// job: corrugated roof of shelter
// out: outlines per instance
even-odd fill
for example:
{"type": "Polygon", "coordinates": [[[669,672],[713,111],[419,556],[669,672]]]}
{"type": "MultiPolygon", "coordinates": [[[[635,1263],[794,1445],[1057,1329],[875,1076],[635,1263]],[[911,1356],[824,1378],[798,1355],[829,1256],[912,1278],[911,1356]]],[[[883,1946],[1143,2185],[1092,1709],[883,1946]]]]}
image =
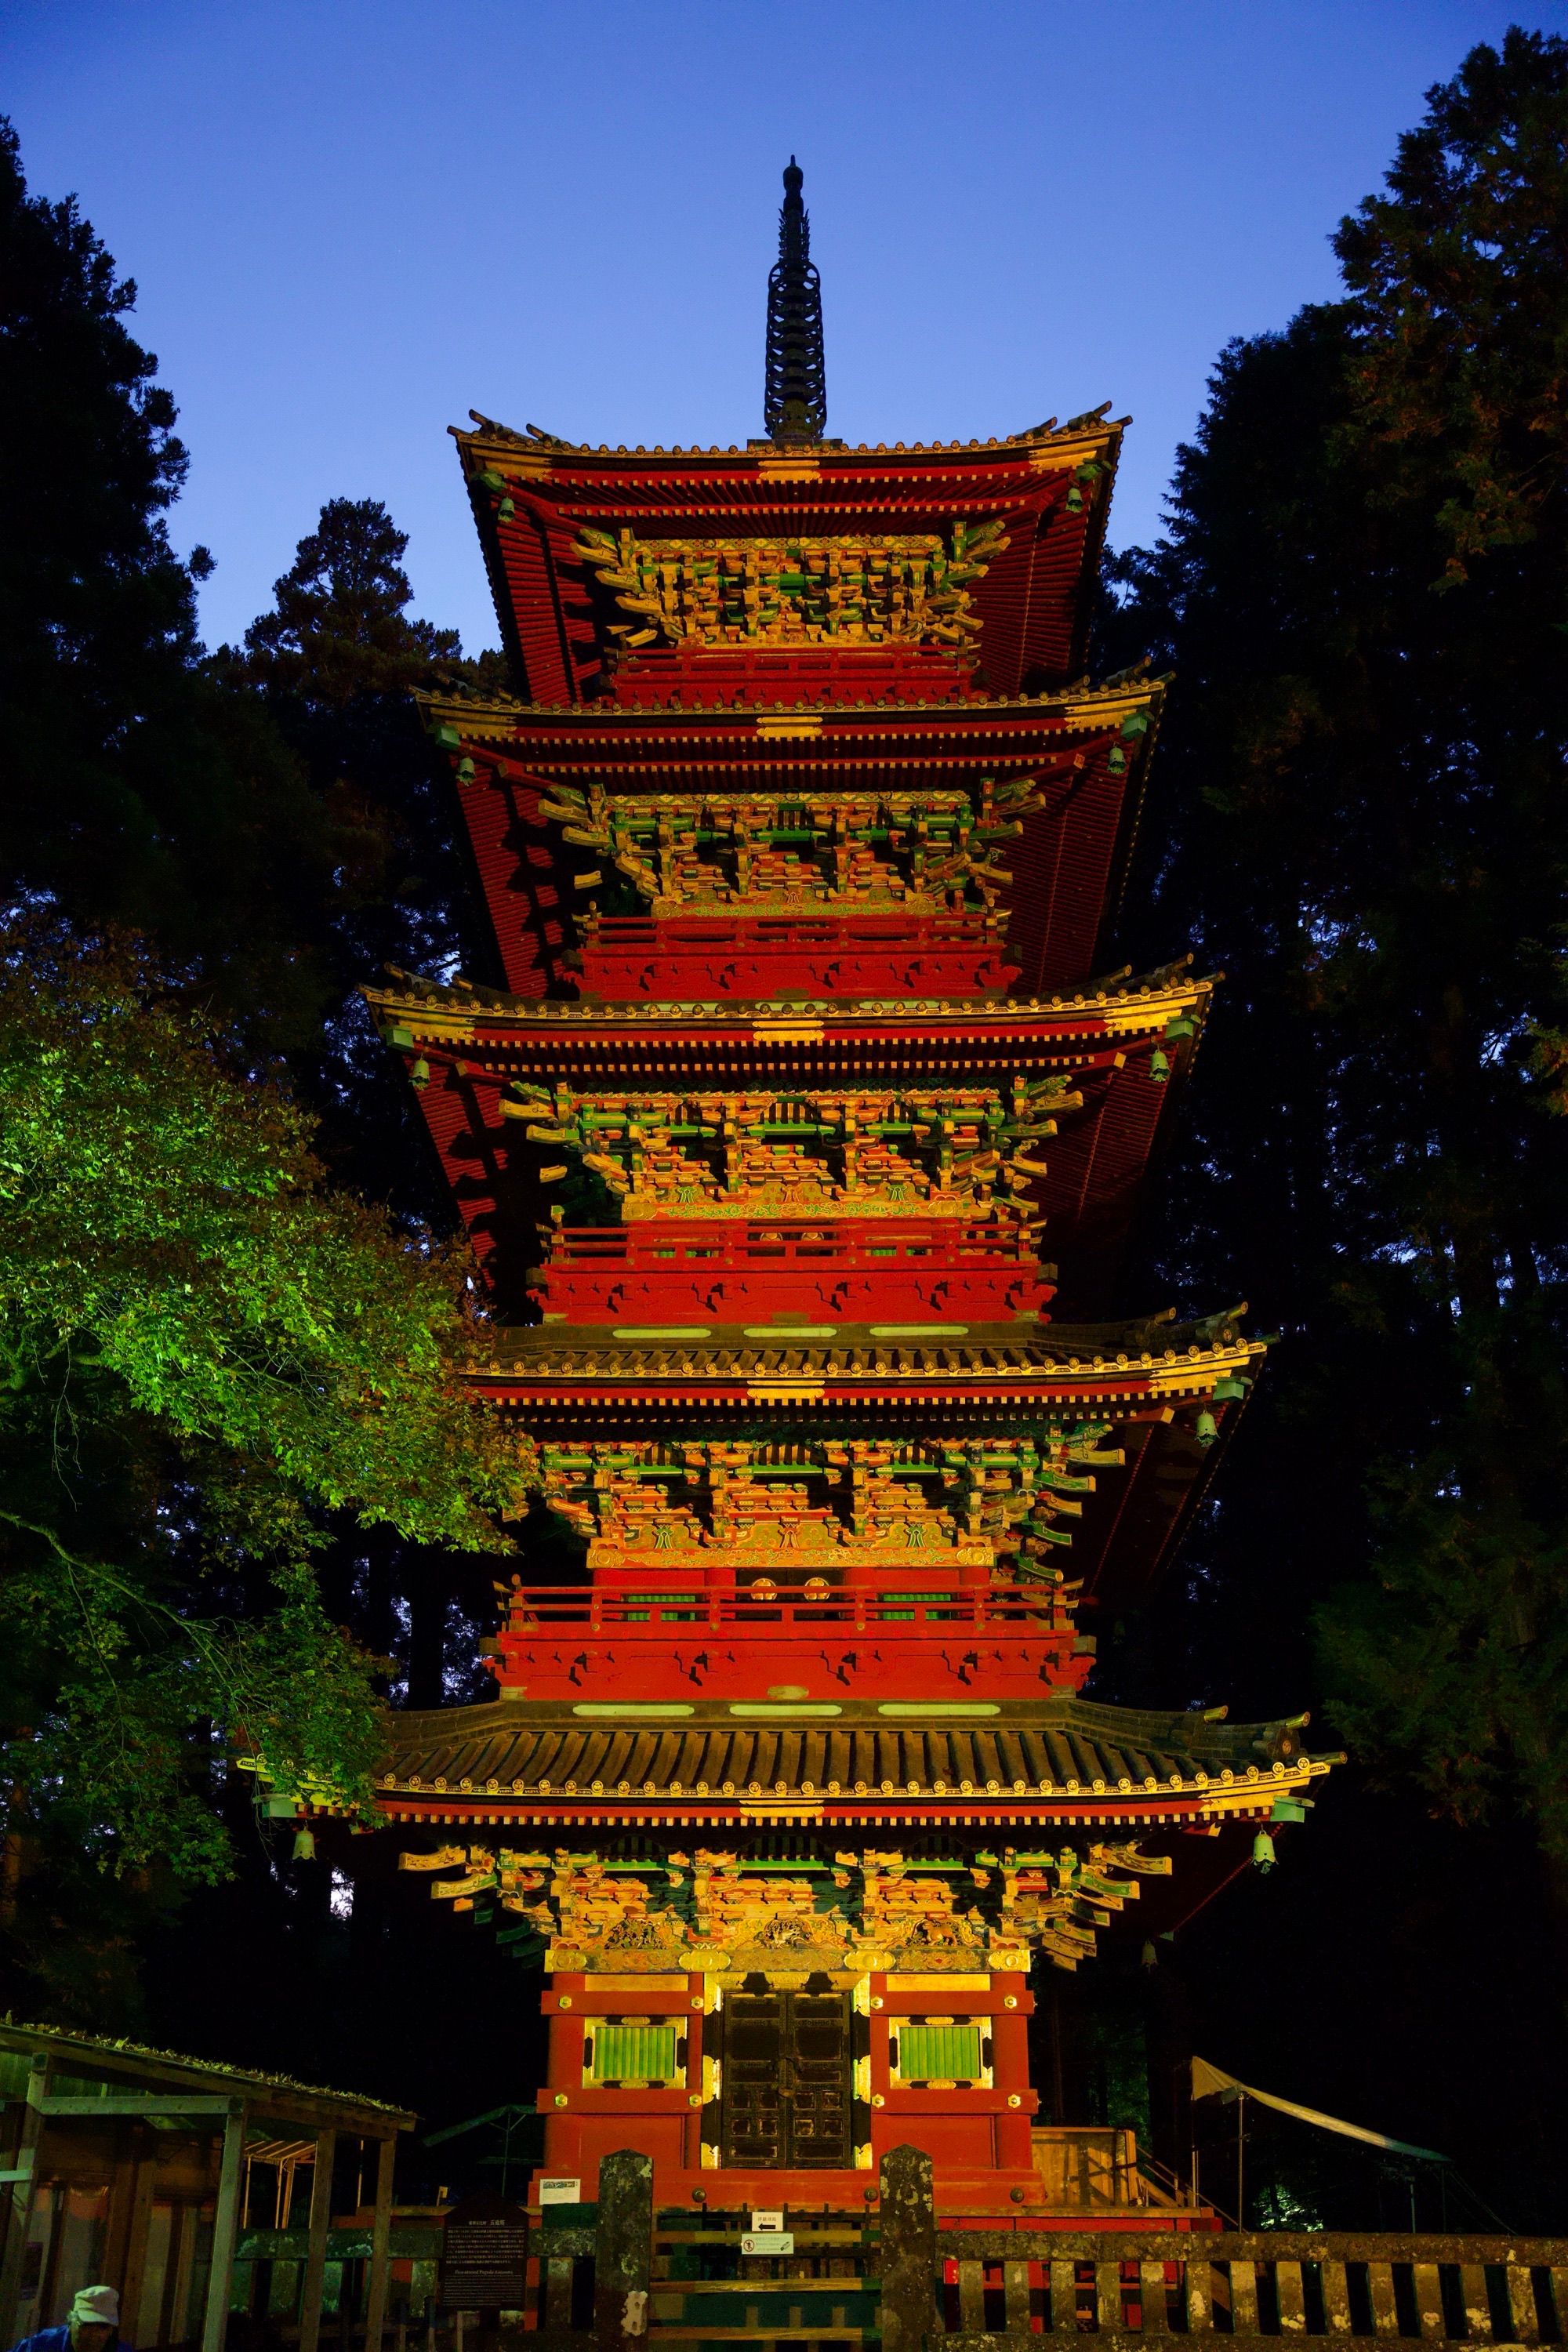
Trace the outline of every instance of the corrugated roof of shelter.
{"type": "Polygon", "coordinates": [[[132,2071],[137,2067],[197,2076],[294,2098],[327,2101],[395,2119],[399,2126],[412,2127],[416,2119],[414,2113],[372,2096],[299,2082],[295,2078],[163,2050],[128,2040],[96,2037],[49,2025],[20,2023],[9,2015],[0,2021],[0,2048],[57,2051],[61,2057],[132,2071]]]}

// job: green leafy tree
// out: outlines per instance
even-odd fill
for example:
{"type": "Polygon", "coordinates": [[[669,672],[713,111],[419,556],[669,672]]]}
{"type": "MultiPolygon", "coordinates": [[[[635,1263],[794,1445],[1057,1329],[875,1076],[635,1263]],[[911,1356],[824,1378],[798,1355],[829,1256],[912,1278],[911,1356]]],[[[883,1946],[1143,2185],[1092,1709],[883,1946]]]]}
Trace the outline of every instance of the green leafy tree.
{"type": "MultiPolygon", "coordinates": [[[[58,1152],[47,1179],[33,1163],[0,1247],[15,1284],[1,1497],[9,1646],[0,1664],[10,1835],[0,1867],[0,1937],[34,1984],[28,2004],[76,2016],[133,2015],[146,1937],[176,1890],[233,1864],[253,1896],[273,1882],[222,1756],[239,1720],[285,1774],[309,1775],[354,1801],[376,1742],[369,1654],[426,1704],[450,1685],[452,1632],[489,1601],[485,1511],[510,1471],[448,1385],[470,1329],[442,1315],[468,1276],[424,1236],[451,1215],[398,1075],[366,1023],[357,991],[384,960],[442,968],[460,952],[466,881],[409,695],[417,686],[496,683],[447,633],[408,618],[403,538],[374,502],[332,501],[243,654],[204,655],[194,597],[210,558],[176,559],[167,524],[187,468],[172,400],[129,326],[136,295],[73,205],[30,196],[9,126],[0,135],[0,471],[8,524],[0,544],[0,884],[12,902],[55,908],[68,928],[13,945],[6,1007],[19,1005],[33,957],[71,1045],[57,1043],[58,1152]],[[299,1239],[321,1278],[310,1330],[240,1298],[244,1265],[266,1286],[299,1239]],[[270,1191],[213,1187],[240,1103],[289,1173],[270,1191]],[[66,1280],[89,1236],[104,1259],[142,1268],[108,1332],[66,1280]],[[181,1144],[137,1087],[177,1096],[195,1068],[229,1109],[181,1144]],[[87,1034],[129,1039],[120,1102],[88,1087],[87,1034]],[[419,1349],[394,1310],[401,1284],[432,1316],[419,1349]],[[70,932],[142,938],[79,966],[70,932]],[[395,1207],[395,1227],[329,1190],[325,1173],[395,1207]],[[276,1065],[301,1109],[274,1090],[235,1092],[276,1065]],[[113,971],[114,1021],[90,1009],[113,971]],[[92,1178],[67,1199],[71,1155],[92,1178]]],[[[11,1106],[37,1149],[47,1129],[37,1068],[11,1106]]],[[[216,1920],[226,1892],[182,1910],[216,1920]]]]}
{"type": "Polygon", "coordinates": [[[1565,1009],[1564,920],[1568,914],[1568,493],[1563,383],[1568,348],[1568,45],[1519,30],[1471,55],[1401,147],[1386,187],[1339,231],[1347,297],[1223,354],[1196,441],[1181,454],[1168,539],[1120,562],[1111,635],[1172,662],[1179,679],[1154,824],[1170,846],[1149,880],[1156,939],[1178,926],[1228,978],[1160,1253],[1176,1280],[1222,1295],[1239,1280],[1285,1337],[1198,1550],[1199,1621],[1257,1700],[1284,1703],[1311,1613],[1332,1714],[1359,1755],[1463,1822],[1521,1812],[1533,1823],[1568,1956],[1567,1423],[1563,1307],[1568,1259],[1568,1126],[1548,1116],[1565,1009]]]}
{"type": "Polygon", "coordinates": [[[46,1835],[61,1822],[105,1868],[207,1876],[226,1865],[226,1839],[209,1800],[229,1742],[260,1759],[271,1781],[353,1809],[365,1801],[379,1740],[372,1659],[323,1611],[311,1562],[336,1517],[385,1525],[420,1542],[488,1552],[504,1547],[494,1515],[519,1507],[521,1466],[513,1442],[464,1397],[459,1373],[475,1343],[466,1257],[402,1235],[379,1213],[325,1184],[304,1119],[284,1093],[233,1063],[230,1045],[157,988],[143,955],[33,926],[5,940],[0,953],[0,1572],[8,1636],[0,1667],[0,1717],[15,1835],[46,1835]]]}

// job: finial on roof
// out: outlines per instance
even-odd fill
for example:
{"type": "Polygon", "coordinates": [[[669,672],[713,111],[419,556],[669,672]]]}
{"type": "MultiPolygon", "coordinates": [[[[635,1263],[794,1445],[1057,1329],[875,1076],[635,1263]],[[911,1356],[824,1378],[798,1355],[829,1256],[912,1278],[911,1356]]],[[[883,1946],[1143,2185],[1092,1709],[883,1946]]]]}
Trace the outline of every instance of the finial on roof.
{"type": "Polygon", "coordinates": [[[779,257],[769,277],[765,363],[764,422],[770,436],[780,445],[821,439],[826,422],[824,346],[818,273],[809,258],[809,220],[801,195],[804,176],[793,155],[784,174],[784,200],[780,212],[779,257]]]}

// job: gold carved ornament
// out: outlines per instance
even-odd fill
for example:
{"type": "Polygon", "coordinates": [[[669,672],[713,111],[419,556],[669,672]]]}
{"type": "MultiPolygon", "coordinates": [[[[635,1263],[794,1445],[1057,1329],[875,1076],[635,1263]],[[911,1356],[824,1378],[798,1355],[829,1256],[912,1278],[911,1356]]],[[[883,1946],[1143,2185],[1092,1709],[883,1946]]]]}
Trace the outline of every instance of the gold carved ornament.
{"type": "Polygon", "coordinates": [[[581,525],[573,554],[605,587],[626,619],[610,624],[610,632],[628,651],[689,642],[706,647],[824,644],[865,646],[896,644],[968,649],[979,631],[971,592],[1008,541],[1000,520],[960,521],[945,533],[752,539],[638,539],[628,527],[615,532],[581,525]]]}

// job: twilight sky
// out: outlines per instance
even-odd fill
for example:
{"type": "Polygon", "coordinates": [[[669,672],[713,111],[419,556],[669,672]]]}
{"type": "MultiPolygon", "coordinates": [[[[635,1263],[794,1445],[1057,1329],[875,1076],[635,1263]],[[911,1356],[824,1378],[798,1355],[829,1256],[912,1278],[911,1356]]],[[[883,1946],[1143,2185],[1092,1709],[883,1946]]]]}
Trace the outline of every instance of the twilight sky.
{"type": "Polygon", "coordinates": [[[1110,401],[1135,419],[1110,523],[1117,544],[1152,534],[1177,441],[1192,430],[1214,355],[1228,338],[1273,327],[1336,287],[1328,234],[1375,185],[1428,86],[1511,21],[1568,32],[1568,6],[1469,0],[0,0],[0,103],[17,124],[31,188],[54,197],[72,191],[140,293],[137,327],[179,404],[193,468],[173,527],[181,550],[205,541],[219,562],[202,604],[211,642],[242,632],[328,496],[381,497],[407,531],[417,607],[479,648],[496,630],[446,426],[477,409],[593,443],[731,443],[760,431],[763,308],[784,162],[799,154],[824,288],[830,431],[856,442],[986,436],[1110,401]]]}

